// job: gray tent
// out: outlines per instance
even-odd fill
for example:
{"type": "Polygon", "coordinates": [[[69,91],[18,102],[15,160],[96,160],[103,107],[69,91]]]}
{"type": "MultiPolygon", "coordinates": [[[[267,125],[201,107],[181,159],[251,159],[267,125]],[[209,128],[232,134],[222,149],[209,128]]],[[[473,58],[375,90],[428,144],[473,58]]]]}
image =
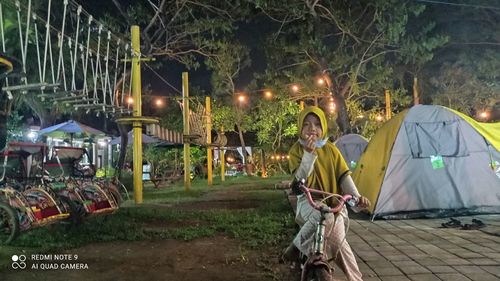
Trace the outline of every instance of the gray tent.
{"type": "Polygon", "coordinates": [[[402,112],[384,124],[371,139],[353,174],[353,178],[361,194],[365,195],[373,203],[368,210],[375,216],[390,218],[404,218],[424,216],[429,217],[486,213],[500,213],[500,123],[480,123],[463,114],[441,106],[418,105],[402,112]]]}
{"type": "Polygon", "coordinates": [[[367,146],[368,142],[365,138],[360,135],[356,134],[348,134],[342,136],[336,140],[334,144],[335,144],[340,151],[346,162],[352,171],[354,170],[361,155],[367,146]]]}

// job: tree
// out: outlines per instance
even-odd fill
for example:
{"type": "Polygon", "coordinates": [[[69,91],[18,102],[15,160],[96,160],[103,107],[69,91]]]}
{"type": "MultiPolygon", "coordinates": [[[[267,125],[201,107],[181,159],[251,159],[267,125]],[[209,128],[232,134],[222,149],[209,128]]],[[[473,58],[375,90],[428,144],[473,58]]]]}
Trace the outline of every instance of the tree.
{"type": "MultiPolygon", "coordinates": [[[[213,55],[208,57],[206,61],[207,67],[212,71],[212,83],[214,90],[214,94],[231,106],[225,108],[223,112],[226,116],[221,118],[228,118],[225,120],[215,117],[216,122],[221,122],[217,125],[225,124],[224,130],[231,131],[234,127],[239,136],[243,152],[243,159],[244,163],[251,164],[252,161],[246,157],[246,147],[243,133],[249,129],[251,114],[246,114],[250,105],[247,96],[242,93],[237,92],[235,86],[235,79],[241,73],[242,69],[250,64],[249,53],[248,49],[244,46],[235,41],[214,41],[211,45],[213,55]]],[[[251,174],[250,167],[246,166],[247,174],[251,174]]],[[[213,112],[217,112],[216,107],[213,112]]]]}
{"type": "Polygon", "coordinates": [[[427,11],[425,16],[436,18],[436,29],[449,37],[448,43],[441,48],[433,60],[425,65],[422,72],[426,80],[422,87],[428,94],[433,103],[441,104],[471,115],[484,110],[492,110],[500,101],[498,97],[499,85],[498,80],[499,74],[497,70],[500,66],[500,55],[498,51],[500,28],[499,22],[500,18],[499,10],[487,5],[481,6],[479,2],[472,5],[468,2],[458,1],[461,6],[435,5],[427,11]],[[447,17],[440,17],[444,13],[447,17]]]}
{"type": "Polygon", "coordinates": [[[416,33],[409,33],[407,27],[424,9],[423,5],[410,1],[383,0],[371,1],[310,1],[306,0],[284,1],[271,1],[261,0],[254,3],[274,20],[281,24],[268,44],[276,46],[268,51],[269,64],[274,70],[291,79],[298,79],[314,75],[324,78],[329,92],[334,98],[338,114],[337,123],[343,134],[352,132],[346,101],[353,100],[363,100],[363,105],[377,106],[383,96],[383,90],[393,87],[394,65],[403,60],[421,62],[416,58],[422,56],[431,57],[432,51],[444,41],[440,36],[428,37],[430,30],[422,30],[416,33]],[[423,39],[425,47],[421,49],[423,39]]]}
{"type": "MultiPolygon", "coordinates": [[[[123,31],[128,30],[129,26],[134,24],[142,26],[141,37],[143,44],[141,48],[141,54],[145,56],[154,56],[162,59],[157,63],[163,64],[173,60],[181,63],[190,68],[198,68],[204,57],[212,56],[213,46],[212,42],[219,40],[225,34],[231,33],[235,28],[233,24],[248,4],[243,1],[224,1],[210,0],[182,1],[162,0],[156,5],[151,1],[136,1],[125,8],[119,0],[113,0],[113,4],[124,20],[118,20],[113,16],[108,15],[107,18],[116,25],[121,27],[123,31]]],[[[126,132],[121,132],[123,138],[126,132]]]]}
{"type": "MultiPolygon", "coordinates": [[[[466,114],[474,116],[480,112],[494,107],[499,102],[498,93],[500,90],[500,84],[494,80],[486,79],[479,74],[482,72],[473,71],[474,67],[461,61],[459,61],[454,64],[444,64],[441,68],[439,76],[431,78],[430,82],[436,91],[433,98],[434,102],[457,110],[466,114]]],[[[498,61],[492,60],[493,64],[498,61]]]]}

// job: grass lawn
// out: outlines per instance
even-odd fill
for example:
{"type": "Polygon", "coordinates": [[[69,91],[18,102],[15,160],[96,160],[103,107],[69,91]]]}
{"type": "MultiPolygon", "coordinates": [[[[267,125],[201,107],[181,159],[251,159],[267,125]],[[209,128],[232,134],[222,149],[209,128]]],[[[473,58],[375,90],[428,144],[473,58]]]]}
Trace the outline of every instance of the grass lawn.
{"type": "Polygon", "coordinates": [[[213,187],[208,187],[206,181],[194,181],[190,190],[186,191],[181,183],[167,188],[154,189],[152,184],[144,184],[144,205],[135,205],[133,200],[127,200],[117,212],[111,215],[90,217],[78,226],[56,224],[36,229],[23,233],[9,246],[0,246],[0,269],[10,265],[12,254],[51,253],[96,242],[171,239],[191,240],[200,237],[209,237],[218,234],[223,234],[243,241],[245,247],[263,247],[273,245],[281,245],[292,237],[295,226],[290,207],[281,190],[274,189],[274,184],[289,177],[276,177],[265,179],[254,177],[227,177],[224,183],[215,178],[213,187]],[[198,202],[210,202],[212,194],[236,194],[238,198],[231,202],[238,206],[238,200],[258,202],[257,207],[242,209],[237,208],[203,209],[194,208],[198,202]],[[180,203],[183,208],[175,208],[180,203]]]}

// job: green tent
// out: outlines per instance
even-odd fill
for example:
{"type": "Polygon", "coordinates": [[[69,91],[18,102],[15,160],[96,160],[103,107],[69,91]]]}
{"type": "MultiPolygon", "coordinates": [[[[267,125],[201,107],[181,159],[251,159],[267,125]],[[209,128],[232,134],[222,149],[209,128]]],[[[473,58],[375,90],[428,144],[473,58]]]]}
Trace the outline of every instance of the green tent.
{"type": "Polygon", "coordinates": [[[383,125],[372,138],[360,159],[353,174],[353,178],[360,192],[371,200],[372,204],[369,211],[374,217],[396,218],[431,217],[485,213],[500,213],[500,123],[480,123],[461,113],[441,106],[418,105],[400,113],[383,125]]]}

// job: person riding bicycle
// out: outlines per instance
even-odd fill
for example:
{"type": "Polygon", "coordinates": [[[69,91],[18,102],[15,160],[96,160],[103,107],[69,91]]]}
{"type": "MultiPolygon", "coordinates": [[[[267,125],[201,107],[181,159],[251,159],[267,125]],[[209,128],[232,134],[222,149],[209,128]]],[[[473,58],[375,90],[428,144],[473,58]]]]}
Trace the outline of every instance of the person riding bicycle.
{"type": "MultiPolygon", "coordinates": [[[[333,143],[329,142],[327,136],[327,121],[324,113],[319,107],[311,106],[301,111],[298,119],[299,139],[291,148],[289,152],[289,165],[294,178],[292,188],[297,196],[296,221],[301,228],[291,244],[283,253],[282,258],[287,261],[298,261],[299,252],[307,255],[311,252],[312,242],[317,224],[320,218],[320,212],[312,207],[298,188],[298,181],[306,178],[306,185],[311,188],[318,189],[325,192],[339,194],[350,194],[360,199],[355,211],[368,207],[371,203],[367,198],[360,195],[350,175],[350,170],[340,152],[333,143]]],[[[332,260],[342,269],[349,281],[362,280],[362,276],[351,248],[345,239],[344,217],[347,217],[347,211],[345,207],[338,215],[326,214],[325,249],[325,254],[328,261],[332,260]]],[[[332,205],[333,201],[328,201],[326,205],[332,205]]]]}

